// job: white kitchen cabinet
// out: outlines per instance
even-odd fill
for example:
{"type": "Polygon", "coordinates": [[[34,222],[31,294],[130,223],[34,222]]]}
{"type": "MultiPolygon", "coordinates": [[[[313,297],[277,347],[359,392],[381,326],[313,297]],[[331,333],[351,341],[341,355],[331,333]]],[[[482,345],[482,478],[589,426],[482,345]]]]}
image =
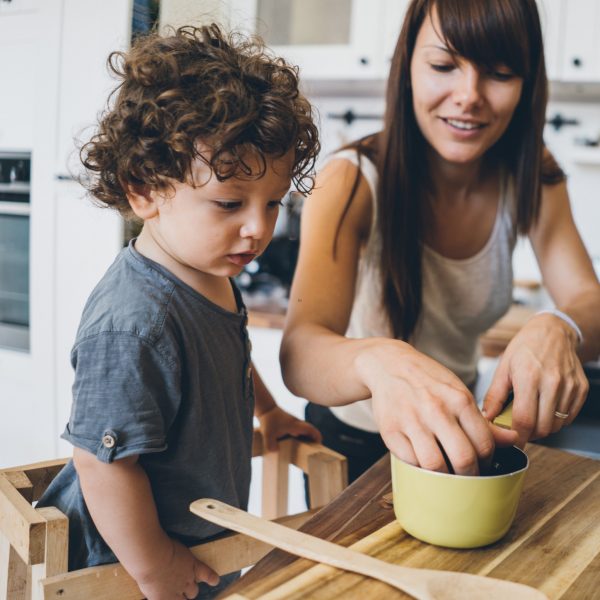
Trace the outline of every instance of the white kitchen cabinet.
{"type": "MultiPolygon", "coordinates": [[[[59,435],[64,428],[70,402],[71,371],[69,354],[85,298],[121,247],[122,223],[114,213],[94,207],[82,197],[84,191],[76,182],[57,178],[68,174],[65,158],[75,149],[72,138],[83,126],[91,124],[106,101],[107,93],[115,84],[106,71],[105,62],[109,50],[127,47],[131,24],[131,0],[39,0],[36,9],[8,15],[0,14],[0,49],[9,38],[13,50],[4,54],[0,69],[12,69],[10,79],[3,82],[0,107],[11,106],[11,119],[0,120],[0,131],[10,131],[10,146],[0,137],[0,150],[26,149],[31,152],[30,289],[30,351],[26,353],[0,349],[0,467],[50,458],[59,454],[59,435]],[[24,39],[30,45],[29,53],[15,52],[14,47],[24,39]]],[[[68,449],[60,447],[61,455],[68,449]]]]}
{"type": "Polygon", "coordinates": [[[39,0],[0,0],[0,17],[16,15],[34,12],[38,7],[39,0]]]}
{"type": "Polygon", "coordinates": [[[117,83],[108,71],[106,62],[110,51],[128,48],[130,39],[132,4],[131,0],[104,0],[100,2],[73,0],[63,0],[63,22],[60,51],[61,55],[61,84],[59,93],[58,142],[56,172],[61,175],[80,171],[78,154],[76,150],[77,139],[89,137],[90,128],[96,121],[98,113],[104,109],[109,93],[117,83]],[[94,33],[90,36],[90,27],[94,33]]]}
{"type": "Polygon", "coordinates": [[[229,5],[229,20],[233,27],[260,34],[275,53],[283,56],[292,63],[300,66],[302,78],[308,80],[345,80],[379,79],[387,77],[390,59],[408,0],[388,0],[373,2],[369,0],[260,0],[230,0],[229,5]]]}
{"type": "MultiPolygon", "coordinates": [[[[0,96],[0,149],[31,151],[33,145],[34,129],[32,114],[34,114],[36,66],[38,62],[38,54],[40,50],[36,36],[35,27],[27,26],[39,22],[39,16],[35,14],[9,13],[0,12],[0,78],[2,89],[0,96]]],[[[0,0],[0,10],[4,2],[0,0]]]]}
{"type": "Polygon", "coordinates": [[[600,0],[569,0],[564,3],[562,23],[564,30],[564,44],[562,50],[562,63],[559,78],[564,81],[583,82],[600,81],[600,0]]]}
{"type": "Polygon", "coordinates": [[[542,27],[547,75],[550,80],[559,80],[562,66],[564,37],[564,16],[565,4],[564,0],[537,0],[539,14],[542,27]]]}

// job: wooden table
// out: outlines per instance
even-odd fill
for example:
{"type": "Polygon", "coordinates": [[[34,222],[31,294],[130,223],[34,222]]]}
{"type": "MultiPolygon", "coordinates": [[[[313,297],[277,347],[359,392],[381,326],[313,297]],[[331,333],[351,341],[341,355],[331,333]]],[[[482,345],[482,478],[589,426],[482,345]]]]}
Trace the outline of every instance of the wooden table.
{"type": "MultiPolygon", "coordinates": [[[[392,542],[367,544],[362,550],[384,560],[408,566],[469,572],[521,582],[542,590],[550,599],[581,600],[600,599],[600,462],[531,443],[527,449],[530,460],[530,468],[525,480],[523,493],[515,520],[507,535],[496,544],[476,550],[454,550],[432,546],[412,538],[398,526],[392,542]]],[[[338,598],[367,600],[409,597],[399,591],[373,579],[329,568],[274,549],[220,596],[238,600],[259,598],[270,592],[272,598],[338,598]]],[[[391,491],[389,455],[382,459],[334,500],[303,525],[301,530],[346,546],[359,542],[394,520],[393,511],[381,496],[391,491]]]]}

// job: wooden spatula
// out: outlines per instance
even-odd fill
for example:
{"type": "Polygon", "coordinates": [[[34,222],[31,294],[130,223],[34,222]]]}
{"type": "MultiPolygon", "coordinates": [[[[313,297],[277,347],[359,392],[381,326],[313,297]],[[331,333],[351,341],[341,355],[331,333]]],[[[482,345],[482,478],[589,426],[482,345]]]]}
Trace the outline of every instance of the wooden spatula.
{"type": "Polygon", "coordinates": [[[546,594],[523,584],[464,573],[411,568],[394,565],[364,554],[260,518],[216,500],[202,499],[192,503],[189,508],[193,513],[213,523],[258,539],[295,555],[342,569],[378,579],[403,591],[419,600],[478,600],[548,600],[546,594]]]}

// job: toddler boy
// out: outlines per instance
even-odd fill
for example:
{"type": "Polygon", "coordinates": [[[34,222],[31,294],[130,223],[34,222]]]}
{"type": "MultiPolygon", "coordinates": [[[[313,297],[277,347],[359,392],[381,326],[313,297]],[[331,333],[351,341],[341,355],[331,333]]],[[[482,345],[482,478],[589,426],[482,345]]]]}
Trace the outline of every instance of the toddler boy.
{"type": "Polygon", "coordinates": [[[303,435],[320,442],[319,431],[279,409],[252,367],[246,325],[246,310],[232,277],[263,252],[271,239],[281,200],[293,182],[300,190],[310,191],[312,167],[320,146],[309,103],[298,90],[297,71],[280,59],[272,58],[257,40],[226,36],[217,26],[181,29],[167,38],[156,34],[137,39],[130,51],[112,53],[108,63],[120,82],[93,138],[82,149],[82,159],[90,177],[87,185],[93,196],[103,204],[144,222],[140,235],[122,251],[92,293],[84,310],[71,358],[75,373],[71,417],[62,437],[74,445],[73,459],[55,479],[38,505],[55,505],[70,518],[69,569],[120,561],[150,600],[209,597],[230,581],[226,577],[217,590],[197,583],[217,584],[218,576],[194,557],[186,547],[216,535],[221,529],[192,515],[187,506],[198,497],[213,497],[245,509],[249,494],[253,414],[258,416],[269,449],[273,449],[277,438],[284,434],[303,435]]]}

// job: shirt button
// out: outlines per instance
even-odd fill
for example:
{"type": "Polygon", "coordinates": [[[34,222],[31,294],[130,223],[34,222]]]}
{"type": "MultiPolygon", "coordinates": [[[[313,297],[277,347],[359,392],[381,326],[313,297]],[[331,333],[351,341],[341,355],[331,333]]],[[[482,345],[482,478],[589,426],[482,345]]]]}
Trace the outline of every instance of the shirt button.
{"type": "Polygon", "coordinates": [[[103,436],[102,441],[103,445],[107,448],[113,448],[115,445],[115,438],[111,435],[107,434],[103,436]]]}

